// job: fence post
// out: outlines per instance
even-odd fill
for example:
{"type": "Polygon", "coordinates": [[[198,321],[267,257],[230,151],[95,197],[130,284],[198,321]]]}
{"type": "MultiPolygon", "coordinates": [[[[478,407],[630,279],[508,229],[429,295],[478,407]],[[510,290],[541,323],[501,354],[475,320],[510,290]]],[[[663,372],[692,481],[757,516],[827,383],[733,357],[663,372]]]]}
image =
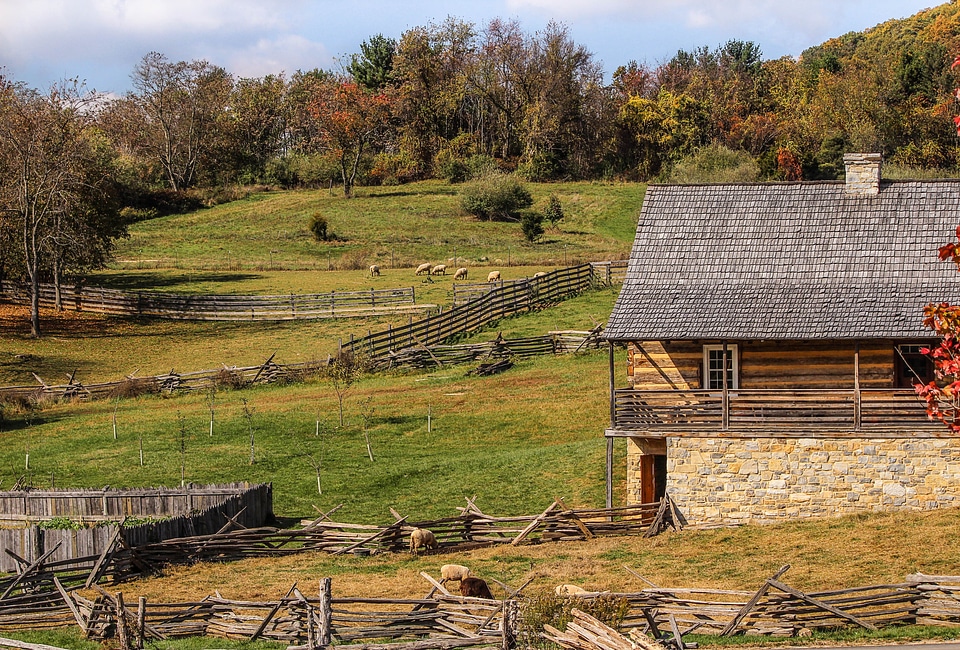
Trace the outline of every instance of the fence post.
{"type": "Polygon", "coordinates": [[[137,620],[136,643],[137,650],[143,650],[144,646],[145,626],[146,604],[146,597],[140,596],[138,600],[137,620]]]}
{"type": "Polygon", "coordinates": [[[320,646],[325,648],[331,644],[332,630],[332,614],[331,577],[325,577],[320,580],[319,589],[319,628],[318,632],[320,646]]]}
{"type": "Polygon", "coordinates": [[[516,638],[515,624],[517,617],[517,602],[513,600],[508,600],[503,603],[502,611],[501,640],[502,650],[509,650],[514,646],[516,638]]]}

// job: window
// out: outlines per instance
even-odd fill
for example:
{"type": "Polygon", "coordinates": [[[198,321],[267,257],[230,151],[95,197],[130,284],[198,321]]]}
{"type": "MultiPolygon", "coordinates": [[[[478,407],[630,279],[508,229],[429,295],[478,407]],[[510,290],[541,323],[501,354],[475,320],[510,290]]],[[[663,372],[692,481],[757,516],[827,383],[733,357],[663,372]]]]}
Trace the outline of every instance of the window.
{"type": "Polygon", "coordinates": [[[934,373],[933,362],[928,356],[921,353],[919,349],[930,346],[922,344],[902,344],[896,346],[894,362],[895,372],[894,385],[898,388],[912,388],[915,382],[928,383],[934,379],[934,373]]]}
{"type": "Polygon", "coordinates": [[[726,374],[726,388],[734,389],[739,388],[738,349],[737,344],[727,344],[726,364],[724,362],[723,345],[704,345],[704,365],[703,388],[711,390],[720,390],[724,388],[723,381],[726,374]]]}

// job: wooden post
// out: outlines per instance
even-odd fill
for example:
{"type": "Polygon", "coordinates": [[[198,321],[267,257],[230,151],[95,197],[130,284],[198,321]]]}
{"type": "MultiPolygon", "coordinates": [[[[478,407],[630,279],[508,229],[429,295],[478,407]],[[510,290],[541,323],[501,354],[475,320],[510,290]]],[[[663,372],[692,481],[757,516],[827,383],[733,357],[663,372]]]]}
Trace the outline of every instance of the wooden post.
{"type": "Polygon", "coordinates": [[[855,430],[859,431],[861,427],[861,399],[860,376],[860,343],[858,339],[855,345],[854,370],[855,370],[854,385],[854,426],[855,430]]]}
{"type": "Polygon", "coordinates": [[[508,600],[503,603],[502,610],[501,650],[510,650],[514,645],[516,635],[514,631],[514,622],[516,618],[517,603],[513,600],[508,600]]]}
{"type": "Polygon", "coordinates": [[[116,603],[116,626],[119,645],[122,650],[131,650],[130,640],[125,611],[122,592],[117,592],[115,597],[116,603]]]}
{"type": "Polygon", "coordinates": [[[722,371],[721,375],[722,391],[722,430],[727,431],[729,427],[729,397],[728,390],[727,369],[728,359],[727,361],[728,349],[728,345],[726,339],[722,343],[722,371]]]}
{"type": "Polygon", "coordinates": [[[331,644],[332,635],[331,578],[326,576],[320,580],[319,591],[319,619],[318,640],[321,646],[325,648],[331,644]]]}
{"type": "MultiPolygon", "coordinates": [[[[613,473],[614,437],[607,437],[606,444],[606,487],[605,506],[608,510],[613,507],[613,473]]],[[[612,515],[608,519],[612,521],[612,515]]]]}
{"type": "Polygon", "coordinates": [[[146,609],[146,597],[140,596],[138,602],[136,640],[136,646],[137,650],[143,650],[144,646],[145,621],[146,609]]]}
{"type": "Polygon", "coordinates": [[[615,379],[615,370],[614,345],[612,341],[608,341],[609,372],[610,419],[610,428],[616,428],[616,402],[615,379]]]}

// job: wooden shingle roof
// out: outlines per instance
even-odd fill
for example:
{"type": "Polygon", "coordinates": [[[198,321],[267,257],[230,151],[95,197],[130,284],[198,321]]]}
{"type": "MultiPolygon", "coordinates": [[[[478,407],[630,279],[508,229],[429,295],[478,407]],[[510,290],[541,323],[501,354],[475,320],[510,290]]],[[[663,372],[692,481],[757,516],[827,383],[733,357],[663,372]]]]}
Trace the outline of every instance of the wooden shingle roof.
{"type": "Polygon", "coordinates": [[[952,241],[960,218],[960,181],[884,181],[877,196],[847,195],[843,182],[823,182],[711,185],[650,185],[644,200],[625,281],[603,336],[613,340],[710,339],[826,339],[930,337],[930,332],[922,327],[922,308],[930,302],[960,302],[960,275],[952,263],[937,260],[937,247],[952,241]]]}

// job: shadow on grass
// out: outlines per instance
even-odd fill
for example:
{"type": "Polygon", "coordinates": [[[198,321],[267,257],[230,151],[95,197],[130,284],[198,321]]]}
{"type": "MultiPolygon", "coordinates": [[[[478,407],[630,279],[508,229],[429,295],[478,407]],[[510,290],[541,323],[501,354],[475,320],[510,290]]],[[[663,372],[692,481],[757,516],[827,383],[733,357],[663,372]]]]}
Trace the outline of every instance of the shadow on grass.
{"type": "Polygon", "coordinates": [[[107,276],[96,276],[89,286],[101,286],[105,288],[132,291],[133,290],[148,290],[167,289],[179,286],[201,282],[234,283],[260,279],[264,276],[254,273],[232,272],[196,272],[173,274],[157,274],[148,272],[124,271],[124,274],[114,274],[107,276]]]}

